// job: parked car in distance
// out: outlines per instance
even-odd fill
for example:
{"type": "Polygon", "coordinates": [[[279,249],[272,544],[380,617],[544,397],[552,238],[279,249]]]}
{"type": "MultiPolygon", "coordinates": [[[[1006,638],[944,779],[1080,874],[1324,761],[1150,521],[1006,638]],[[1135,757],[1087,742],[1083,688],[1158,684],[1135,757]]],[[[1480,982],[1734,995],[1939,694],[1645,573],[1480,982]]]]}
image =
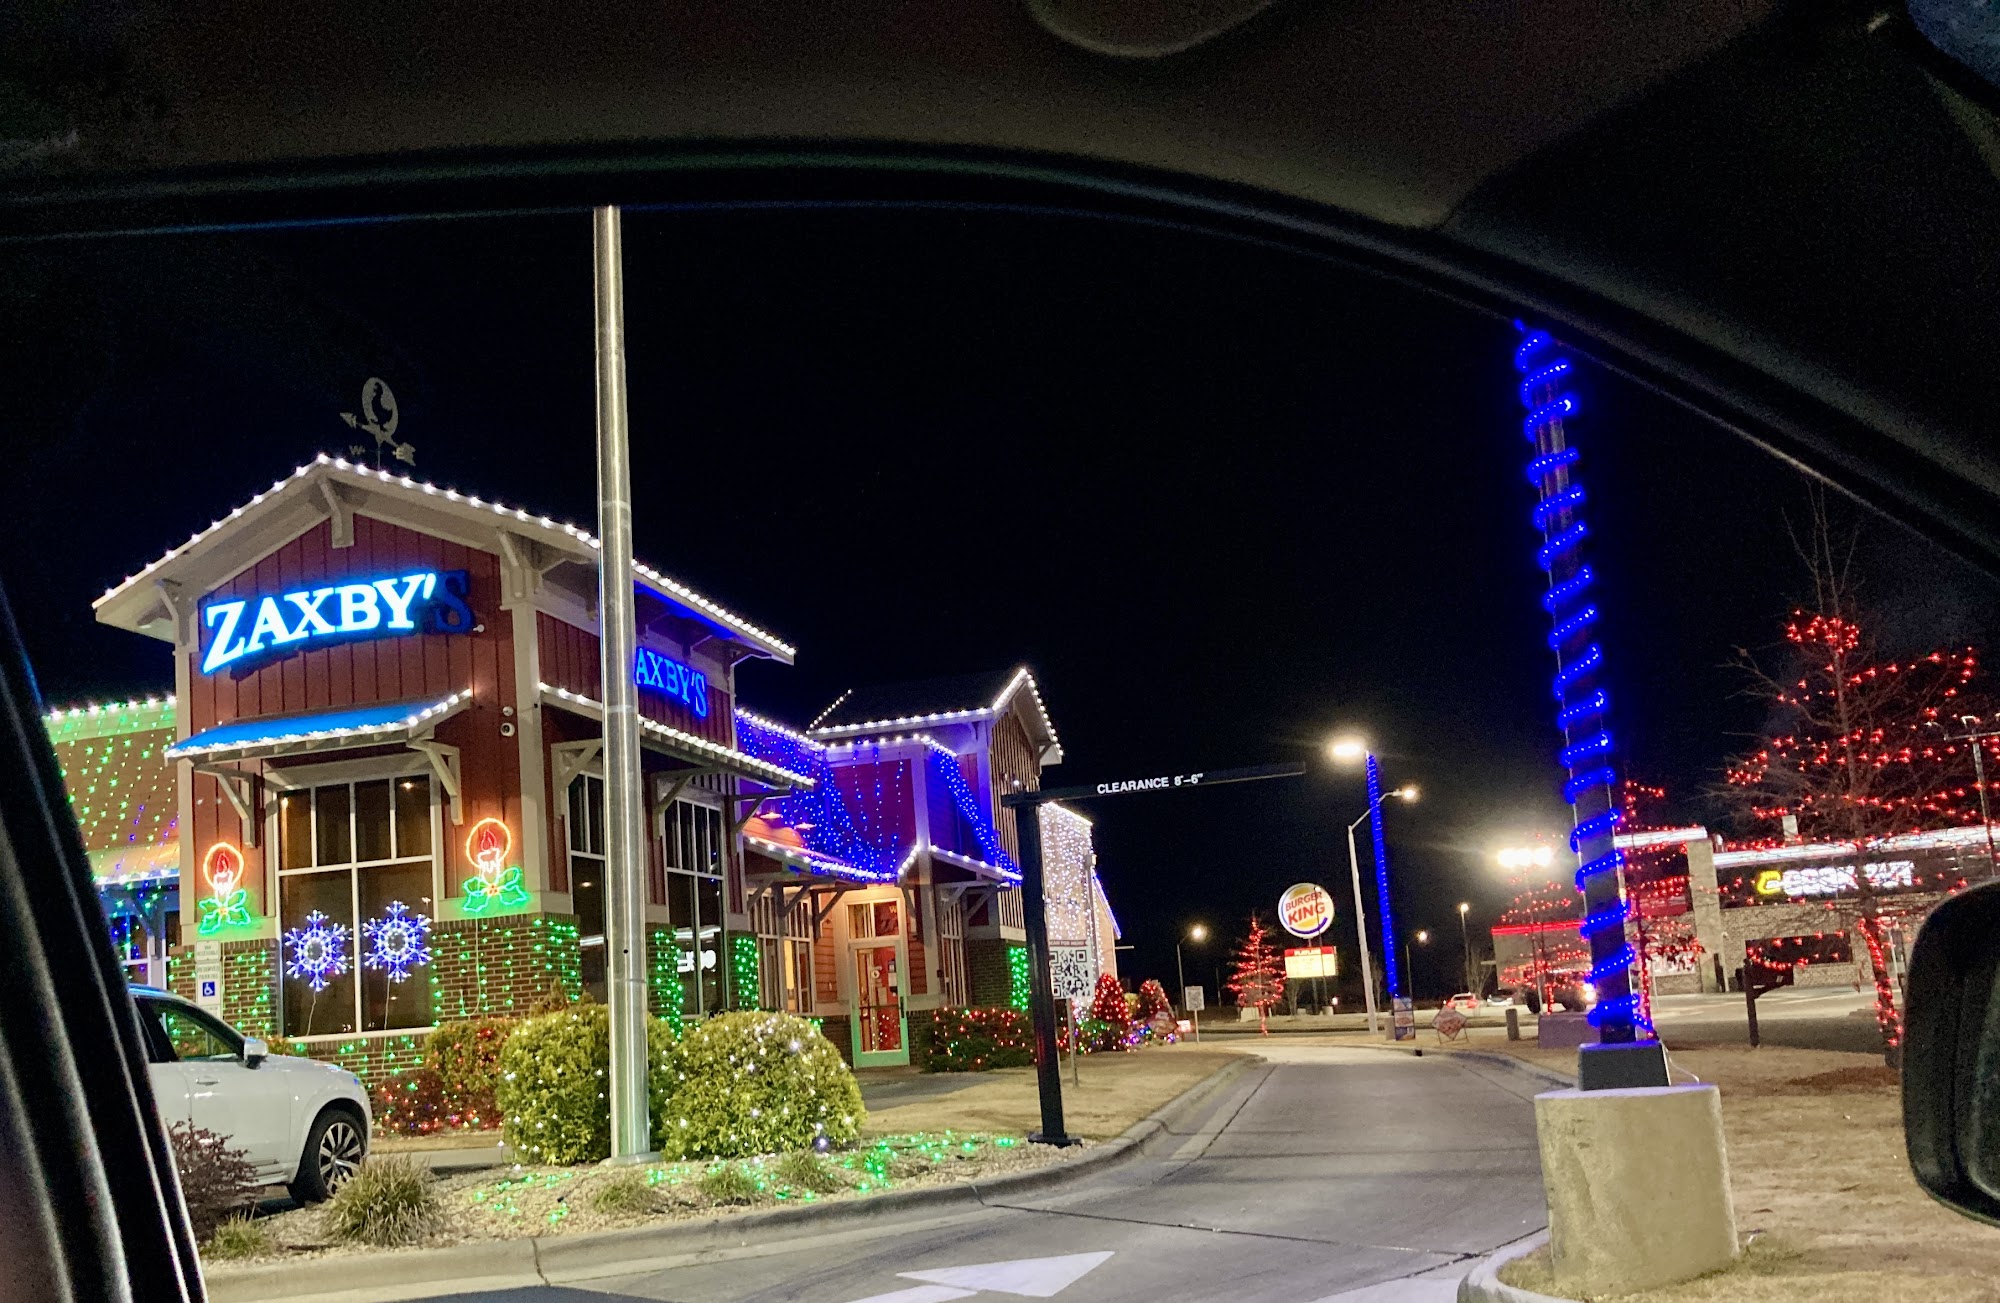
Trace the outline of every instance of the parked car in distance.
{"type": "Polygon", "coordinates": [[[1477,995],[1470,992],[1465,992],[1452,995],[1444,1003],[1443,1007],[1457,1010],[1467,1013],[1478,1012],[1481,1006],[1477,995]]]}
{"type": "Polygon", "coordinates": [[[1513,1007],[1517,1002],[1515,993],[1506,991],[1500,991],[1486,997],[1484,1004],[1487,1008],[1503,1008],[1513,1007]]]}
{"type": "Polygon", "coordinates": [[[299,1203],[321,1202],[358,1169],[367,1151],[372,1118],[366,1090],[355,1075],[334,1065],[307,1058],[271,1054],[265,1041],[242,1035],[208,1011],[179,996],[156,988],[130,987],[139,1014],[156,1104],[164,1125],[185,1121],[228,1138],[231,1145],[243,1150],[263,1184],[283,1183],[299,1203]]]}

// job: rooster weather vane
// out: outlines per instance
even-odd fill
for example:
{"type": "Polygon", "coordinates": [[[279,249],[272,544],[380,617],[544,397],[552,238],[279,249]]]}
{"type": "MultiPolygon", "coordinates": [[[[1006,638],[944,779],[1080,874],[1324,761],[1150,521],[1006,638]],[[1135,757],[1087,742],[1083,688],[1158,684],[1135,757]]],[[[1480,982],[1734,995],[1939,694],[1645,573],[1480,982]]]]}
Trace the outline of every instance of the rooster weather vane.
{"type": "MultiPolygon", "coordinates": [[[[374,436],[376,469],[380,470],[383,449],[385,445],[394,459],[414,466],[414,445],[407,443],[397,443],[394,437],[400,421],[400,414],[395,397],[386,382],[378,377],[370,377],[363,386],[359,413],[345,412],[340,414],[347,425],[374,436]]],[[[366,457],[368,450],[365,445],[351,445],[350,454],[357,458],[366,457]]]]}

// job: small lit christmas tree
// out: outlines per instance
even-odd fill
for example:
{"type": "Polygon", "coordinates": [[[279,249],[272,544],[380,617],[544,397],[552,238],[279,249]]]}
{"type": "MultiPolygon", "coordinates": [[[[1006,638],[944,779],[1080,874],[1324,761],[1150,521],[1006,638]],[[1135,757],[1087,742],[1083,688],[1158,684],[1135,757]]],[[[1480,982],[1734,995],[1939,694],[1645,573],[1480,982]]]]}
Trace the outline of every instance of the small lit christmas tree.
{"type": "Polygon", "coordinates": [[[1137,1017],[1140,1022],[1149,1025],[1158,1016],[1165,1015],[1171,1019],[1174,1014],[1169,999],[1159,980],[1149,979],[1142,984],[1138,993],[1139,1005],[1137,1017]]]}
{"type": "Polygon", "coordinates": [[[1285,978],[1282,956],[1264,929],[1258,916],[1253,912],[1245,940],[1232,959],[1232,974],[1228,985],[1239,1007],[1255,1007],[1259,1012],[1260,1034],[1268,1034],[1268,1013],[1284,998],[1285,978]]]}
{"type": "Polygon", "coordinates": [[[1099,976],[1089,1017],[1107,1023],[1122,1041],[1130,1023],[1128,1007],[1123,990],[1116,977],[1108,973],[1103,973],[1099,976]]]}

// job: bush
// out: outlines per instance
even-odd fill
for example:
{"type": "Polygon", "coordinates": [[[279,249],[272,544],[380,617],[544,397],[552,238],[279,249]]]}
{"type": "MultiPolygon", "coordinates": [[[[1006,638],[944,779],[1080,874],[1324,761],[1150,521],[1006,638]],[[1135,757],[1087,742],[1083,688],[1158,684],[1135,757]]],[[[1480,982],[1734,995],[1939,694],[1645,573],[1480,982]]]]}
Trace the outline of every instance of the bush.
{"type": "Polygon", "coordinates": [[[762,1012],[736,1012],[717,1015],[690,1029],[669,1056],[671,1092],[667,1108],[654,1113],[661,1152],[670,1158],[729,1157],[802,1150],[823,1139],[841,1145],[857,1137],[866,1114],[855,1077],[834,1048],[809,1021],[792,1015],[762,1012]]]}
{"type": "Polygon", "coordinates": [[[766,1197],[765,1190],[755,1178],[736,1164],[726,1163],[709,1170],[700,1180],[698,1186],[701,1193],[713,1203],[720,1205],[745,1205],[760,1202],[766,1197]]]}
{"type": "Polygon", "coordinates": [[[973,1009],[939,1009],[932,1022],[932,1046],[927,1065],[931,1072],[959,1072],[1031,1065],[1034,1061],[1034,1038],[1031,1017],[1022,1011],[1005,1007],[973,1009]]]}
{"type": "MultiPolygon", "coordinates": [[[[600,1004],[580,1003],[561,1011],[525,1020],[512,1032],[501,1053],[497,1099],[505,1141],[532,1162],[576,1163],[602,1160],[610,1155],[608,1009],[600,1004]]],[[[660,1019],[648,1019],[649,1096],[656,1140],[667,1109],[671,1076],[666,1062],[674,1044],[670,1026],[660,1019]]]]}
{"type": "MultiPolygon", "coordinates": [[[[1077,1035],[1082,1053],[1088,1054],[1129,1049],[1126,1039],[1127,1029],[1121,1025],[1086,1016],[1077,1023],[1077,1035]]],[[[1070,1034],[1067,1028],[1059,1029],[1058,1040],[1059,1048],[1066,1051],[1070,1048],[1070,1034]]]]}
{"type": "Polygon", "coordinates": [[[272,1244],[266,1224],[243,1214],[236,1214],[225,1219],[217,1226],[202,1247],[203,1259],[222,1260],[246,1258],[270,1251],[272,1244]]]}
{"type": "Polygon", "coordinates": [[[417,1159],[403,1155],[370,1156],[350,1179],[340,1186],[326,1205],[325,1232],[332,1239],[384,1247],[417,1244],[432,1238],[444,1229],[446,1217],[429,1172],[417,1159]]]}
{"type": "Polygon", "coordinates": [[[437,1074],[451,1110],[467,1120],[453,1125],[476,1126],[495,1115],[494,1102],[500,1075],[500,1058],[504,1045],[521,1021],[513,1018],[489,1017],[444,1023],[426,1040],[424,1066],[437,1074]]]}
{"type": "Polygon", "coordinates": [[[247,1160],[246,1151],[229,1145],[224,1135],[198,1127],[189,1122],[174,1122],[169,1128],[169,1139],[180,1181],[182,1195],[197,1242],[209,1240],[226,1218],[252,1205],[258,1186],[253,1165],[247,1160]]]}

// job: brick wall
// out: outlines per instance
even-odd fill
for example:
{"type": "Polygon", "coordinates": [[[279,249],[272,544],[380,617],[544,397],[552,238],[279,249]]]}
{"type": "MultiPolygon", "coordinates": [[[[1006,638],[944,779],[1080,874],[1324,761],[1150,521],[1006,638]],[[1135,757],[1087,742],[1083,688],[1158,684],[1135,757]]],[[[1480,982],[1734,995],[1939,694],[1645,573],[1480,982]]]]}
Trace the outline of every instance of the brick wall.
{"type": "Polygon", "coordinates": [[[485,1015],[521,1015],[559,985],[573,1001],[581,993],[580,958],[575,920],[567,916],[525,915],[488,920],[470,919],[433,923],[431,931],[432,971],[435,1017],[439,1022],[485,1015]]]}
{"type": "MultiPolygon", "coordinates": [[[[277,940],[222,942],[223,1006],[219,1012],[224,1021],[248,1036],[271,1040],[278,1034],[276,1017],[278,944],[277,940]]],[[[168,989],[191,1001],[195,1000],[195,965],[192,944],[176,948],[168,959],[168,989]]]]}
{"type": "Polygon", "coordinates": [[[908,1010],[906,1016],[911,1066],[928,1071],[933,1044],[933,1026],[937,1010],[932,1009],[908,1010]]]}
{"type": "Polygon", "coordinates": [[[970,938],[965,941],[965,950],[969,989],[969,1002],[972,1007],[1008,1006],[1012,998],[1012,971],[1008,956],[1009,942],[996,938],[970,938]]]}
{"type": "Polygon", "coordinates": [[[851,1067],[853,1059],[852,1030],[849,1016],[843,1015],[834,1015],[818,1019],[822,1033],[836,1048],[842,1057],[851,1067]]]}

